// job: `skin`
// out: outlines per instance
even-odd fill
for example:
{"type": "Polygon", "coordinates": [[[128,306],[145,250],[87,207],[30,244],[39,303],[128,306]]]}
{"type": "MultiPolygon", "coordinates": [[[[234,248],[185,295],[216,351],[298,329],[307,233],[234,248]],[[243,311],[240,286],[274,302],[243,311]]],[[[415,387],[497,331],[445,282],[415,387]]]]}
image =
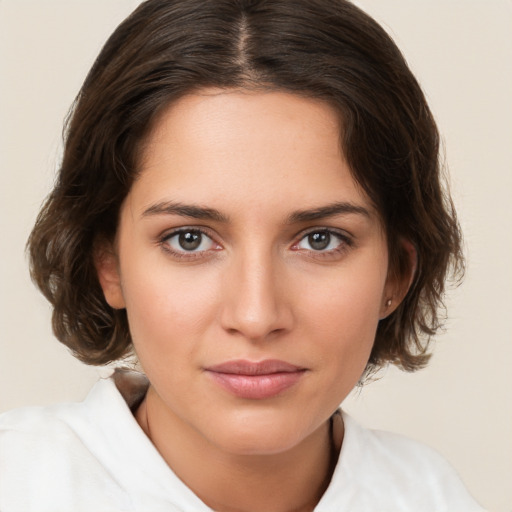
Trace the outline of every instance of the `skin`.
{"type": "Polygon", "coordinates": [[[388,278],[388,249],[380,218],[369,200],[353,178],[339,146],[340,128],[337,114],[325,103],[287,93],[208,89],[176,101],[159,118],[145,144],[140,175],[123,204],[115,247],[105,249],[97,259],[98,274],[107,300],[113,308],[126,308],[135,350],[152,385],[137,415],[138,421],[174,472],[208,505],[218,511],[312,511],[327,486],[330,476],[329,418],[358,381],[368,361],[378,322],[395,308],[408,285],[388,278]],[[305,369],[296,383],[277,395],[258,400],[237,397],[218,384],[207,369],[217,364],[240,359],[257,362],[273,358],[305,369]],[[203,231],[201,245],[192,251],[184,250],[175,229],[203,231]],[[198,218],[198,210],[176,210],[176,204],[216,210],[214,218],[198,218]],[[311,232],[331,238],[325,249],[312,245],[311,232]],[[341,202],[345,207],[335,213],[318,210],[341,202]],[[392,296],[393,306],[385,304],[392,296]]]}

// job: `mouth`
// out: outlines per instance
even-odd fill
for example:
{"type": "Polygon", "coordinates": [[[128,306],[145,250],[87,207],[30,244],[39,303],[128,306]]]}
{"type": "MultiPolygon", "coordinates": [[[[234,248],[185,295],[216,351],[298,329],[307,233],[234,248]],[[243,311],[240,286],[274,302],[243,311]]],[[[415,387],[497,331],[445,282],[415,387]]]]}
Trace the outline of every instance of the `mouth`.
{"type": "Polygon", "coordinates": [[[267,360],[259,362],[254,362],[242,360],[235,360],[204,368],[214,382],[233,395],[240,398],[258,400],[267,399],[279,395],[299,382],[306,372],[306,369],[283,361],[275,360],[267,360]]]}

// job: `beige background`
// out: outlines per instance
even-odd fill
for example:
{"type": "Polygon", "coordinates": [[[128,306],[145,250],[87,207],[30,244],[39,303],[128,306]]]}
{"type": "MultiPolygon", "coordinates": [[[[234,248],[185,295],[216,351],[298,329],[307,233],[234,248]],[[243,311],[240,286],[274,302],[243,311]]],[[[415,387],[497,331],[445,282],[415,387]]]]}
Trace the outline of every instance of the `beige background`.
{"type": "MultiPolygon", "coordinates": [[[[454,464],[474,496],[488,509],[501,512],[512,512],[512,276],[512,34],[512,1],[506,0],[362,0],[358,3],[377,18],[393,35],[425,89],[444,135],[454,194],[466,236],[468,268],[465,284],[450,295],[450,320],[446,334],[439,338],[431,367],[411,376],[389,369],[382,379],[346,400],[346,409],[368,426],[398,431],[434,446],[454,464]]],[[[78,364],[51,336],[48,306],[29,281],[23,247],[42,199],[49,189],[60,154],[60,135],[63,118],[103,41],[138,2],[134,0],[0,0],[0,412],[18,406],[81,399],[102,371],[78,364]]]]}

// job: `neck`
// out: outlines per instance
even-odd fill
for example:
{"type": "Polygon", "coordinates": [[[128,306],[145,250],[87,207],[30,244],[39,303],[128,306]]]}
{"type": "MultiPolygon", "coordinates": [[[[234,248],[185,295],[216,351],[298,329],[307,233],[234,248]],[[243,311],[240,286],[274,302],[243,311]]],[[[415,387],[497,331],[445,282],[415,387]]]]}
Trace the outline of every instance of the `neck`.
{"type": "Polygon", "coordinates": [[[219,512],[254,512],[264,510],[268,512],[309,512],[313,510],[328,486],[340,447],[332,444],[341,445],[342,421],[326,422],[296,446],[281,453],[266,455],[242,455],[230,453],[220,449],[200,435],[192,428],[173,417],[163,414],[159,397],[151,387],[137,412],[136,419],[175,474],[209,507],[219,512]],[[332,430],[333,424],[336,430],[334,436],[332,430]]]}

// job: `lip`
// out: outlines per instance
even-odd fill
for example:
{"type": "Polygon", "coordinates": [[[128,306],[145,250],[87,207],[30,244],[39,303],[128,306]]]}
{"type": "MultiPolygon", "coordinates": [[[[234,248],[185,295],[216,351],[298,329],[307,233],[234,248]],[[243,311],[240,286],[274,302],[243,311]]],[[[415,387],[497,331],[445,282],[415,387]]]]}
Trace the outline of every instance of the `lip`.
{"type": "Polygon", "coordinates": [[[242,360],[233,360],[205,368],[205,370],[213,380],[225,390],[240,398],[260,400],[275,397],[295,385],[305,373],[307,369],[279,360],[268,360],[257,362],[242,360]]]}

